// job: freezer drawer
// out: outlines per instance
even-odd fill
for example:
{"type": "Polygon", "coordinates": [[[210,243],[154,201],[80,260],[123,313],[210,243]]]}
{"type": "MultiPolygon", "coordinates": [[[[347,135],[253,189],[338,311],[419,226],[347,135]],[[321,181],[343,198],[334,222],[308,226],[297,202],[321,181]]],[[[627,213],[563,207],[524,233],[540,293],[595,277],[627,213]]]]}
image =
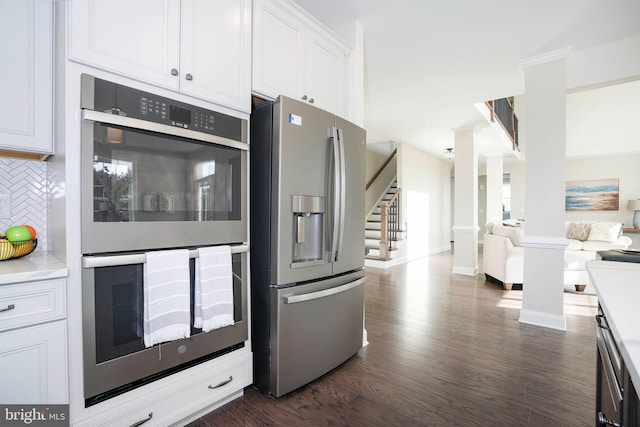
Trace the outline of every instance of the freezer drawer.
{"type": "Polygon", "coordinates": [[[357,352],[362,346],[364,290],[364,272],[358,272],[319,282],[282,289],[272,289],[272,306],[277,308],[275,317],[272,321],[272,361],[275,365],[271,372],[271,394],[278,397],[302,386],[324,374],[342,363],[357,352]]]}

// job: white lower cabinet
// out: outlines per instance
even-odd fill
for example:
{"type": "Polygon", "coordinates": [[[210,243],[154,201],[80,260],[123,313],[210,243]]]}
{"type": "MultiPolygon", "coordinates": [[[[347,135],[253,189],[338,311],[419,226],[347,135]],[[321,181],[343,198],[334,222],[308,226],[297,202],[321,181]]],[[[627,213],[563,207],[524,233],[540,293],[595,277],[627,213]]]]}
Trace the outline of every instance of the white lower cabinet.
{"type": "Polygon", "coordinates": [[[2,387],[0,387],[0,401],[4,404],[63,404],[67,402],[66,349],[66,321],[59,321],[42,325],[30,327],[0,334],[0,371],[2,375],[2,387]]]}
{"type": "Polygon", "coordinates": [[[68,402],[67,373],[67,350],[66,291],[64,279],[57,279],[0,286],[0,372],[2,379],[0,389],[0,401],[4,404],[63,404],[68,402]]]}
{"type": "Polygon", "coordinates": [[[124,395],[118,396],[89,408],[92,415],[74,424],[78,427],[113,426],[130,426],[134,425],[159,426],[181,425],[204,411],[210,411],[242,395],[243,388],[252,383],[252,353],[245,348],[203,363],[184,371],[154,382],[124,395]]]}

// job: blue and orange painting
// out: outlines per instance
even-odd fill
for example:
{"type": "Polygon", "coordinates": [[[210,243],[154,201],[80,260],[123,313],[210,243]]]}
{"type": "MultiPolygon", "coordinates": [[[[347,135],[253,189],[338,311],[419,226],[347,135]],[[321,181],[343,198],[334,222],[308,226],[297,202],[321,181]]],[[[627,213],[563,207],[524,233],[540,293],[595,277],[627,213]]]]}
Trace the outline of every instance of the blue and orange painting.
{"type": "Polygon", "coordinates": [[[580,181],[567,182],[566,187],[566,195],[565,199],[566,211],[619,211],[619,183],[617,179],[602,180],[580,181]]]}

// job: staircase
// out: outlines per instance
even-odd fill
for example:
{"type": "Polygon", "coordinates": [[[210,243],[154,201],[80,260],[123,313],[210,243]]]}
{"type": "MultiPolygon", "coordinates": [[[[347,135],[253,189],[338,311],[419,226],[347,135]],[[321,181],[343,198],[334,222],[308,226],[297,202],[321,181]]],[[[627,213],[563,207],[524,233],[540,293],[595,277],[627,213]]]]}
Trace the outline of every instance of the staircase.
{"type": "Polygon", "coordinates": [[[394,179],[382,196],[378,204],[366,218],[365,235],[365,260],[389,261],[396,256],[407,232],[401,229],[399,210],[399,201],[396,196],[395,203],[390,203],[397,191],[397,180],[394,179]],[[383,224],[382,223],[382,204],[389,204],[388,210],[387,228],[388,230],[386,237],[382,235],[383,224]]]}

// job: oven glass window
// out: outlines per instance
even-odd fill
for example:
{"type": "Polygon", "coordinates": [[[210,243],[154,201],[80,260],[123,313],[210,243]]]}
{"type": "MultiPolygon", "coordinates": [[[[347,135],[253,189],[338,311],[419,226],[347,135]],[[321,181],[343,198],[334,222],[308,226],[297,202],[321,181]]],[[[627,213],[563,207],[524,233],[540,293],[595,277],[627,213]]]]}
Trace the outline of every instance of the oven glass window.
{"type": "Polygon", "coordinates": [[[95,312],[96,362],[99,363],[144,349],[143,316],[143,297],[142,293],[143,275],[143,264],[108,267],[95,268],[95,312]]]}
{"type": "Polygon", "coordinates": [[[121,128],[95,123],[94,128],[93,161],[93,217],[95,222],[210,221],[241,220],[241,188],[242,183],[241,160],[241,150],[182,138],[126,128],[121,128]]]}
{"type": "MultiPolygon", "coordinates": [[[[95,323],[96,363],[100,363],[140,351],[145,350],[143,325],[144,313],[143,278],[143,264],[131,264],[119,266],[100,267],[94,268],[95,291],[94,295],[95,323]]],[[[234,322],[242,321],[242,286],[241,277],[242,261],[241,254],[232,254],[234,309],[234,322]]],[[[191,287],[191,323],[193,326],[194,283],[195,259],[190,259],[191,287]]],[[[198,334],[202,330],[191,327],[191,336],[198,334]]]]}

